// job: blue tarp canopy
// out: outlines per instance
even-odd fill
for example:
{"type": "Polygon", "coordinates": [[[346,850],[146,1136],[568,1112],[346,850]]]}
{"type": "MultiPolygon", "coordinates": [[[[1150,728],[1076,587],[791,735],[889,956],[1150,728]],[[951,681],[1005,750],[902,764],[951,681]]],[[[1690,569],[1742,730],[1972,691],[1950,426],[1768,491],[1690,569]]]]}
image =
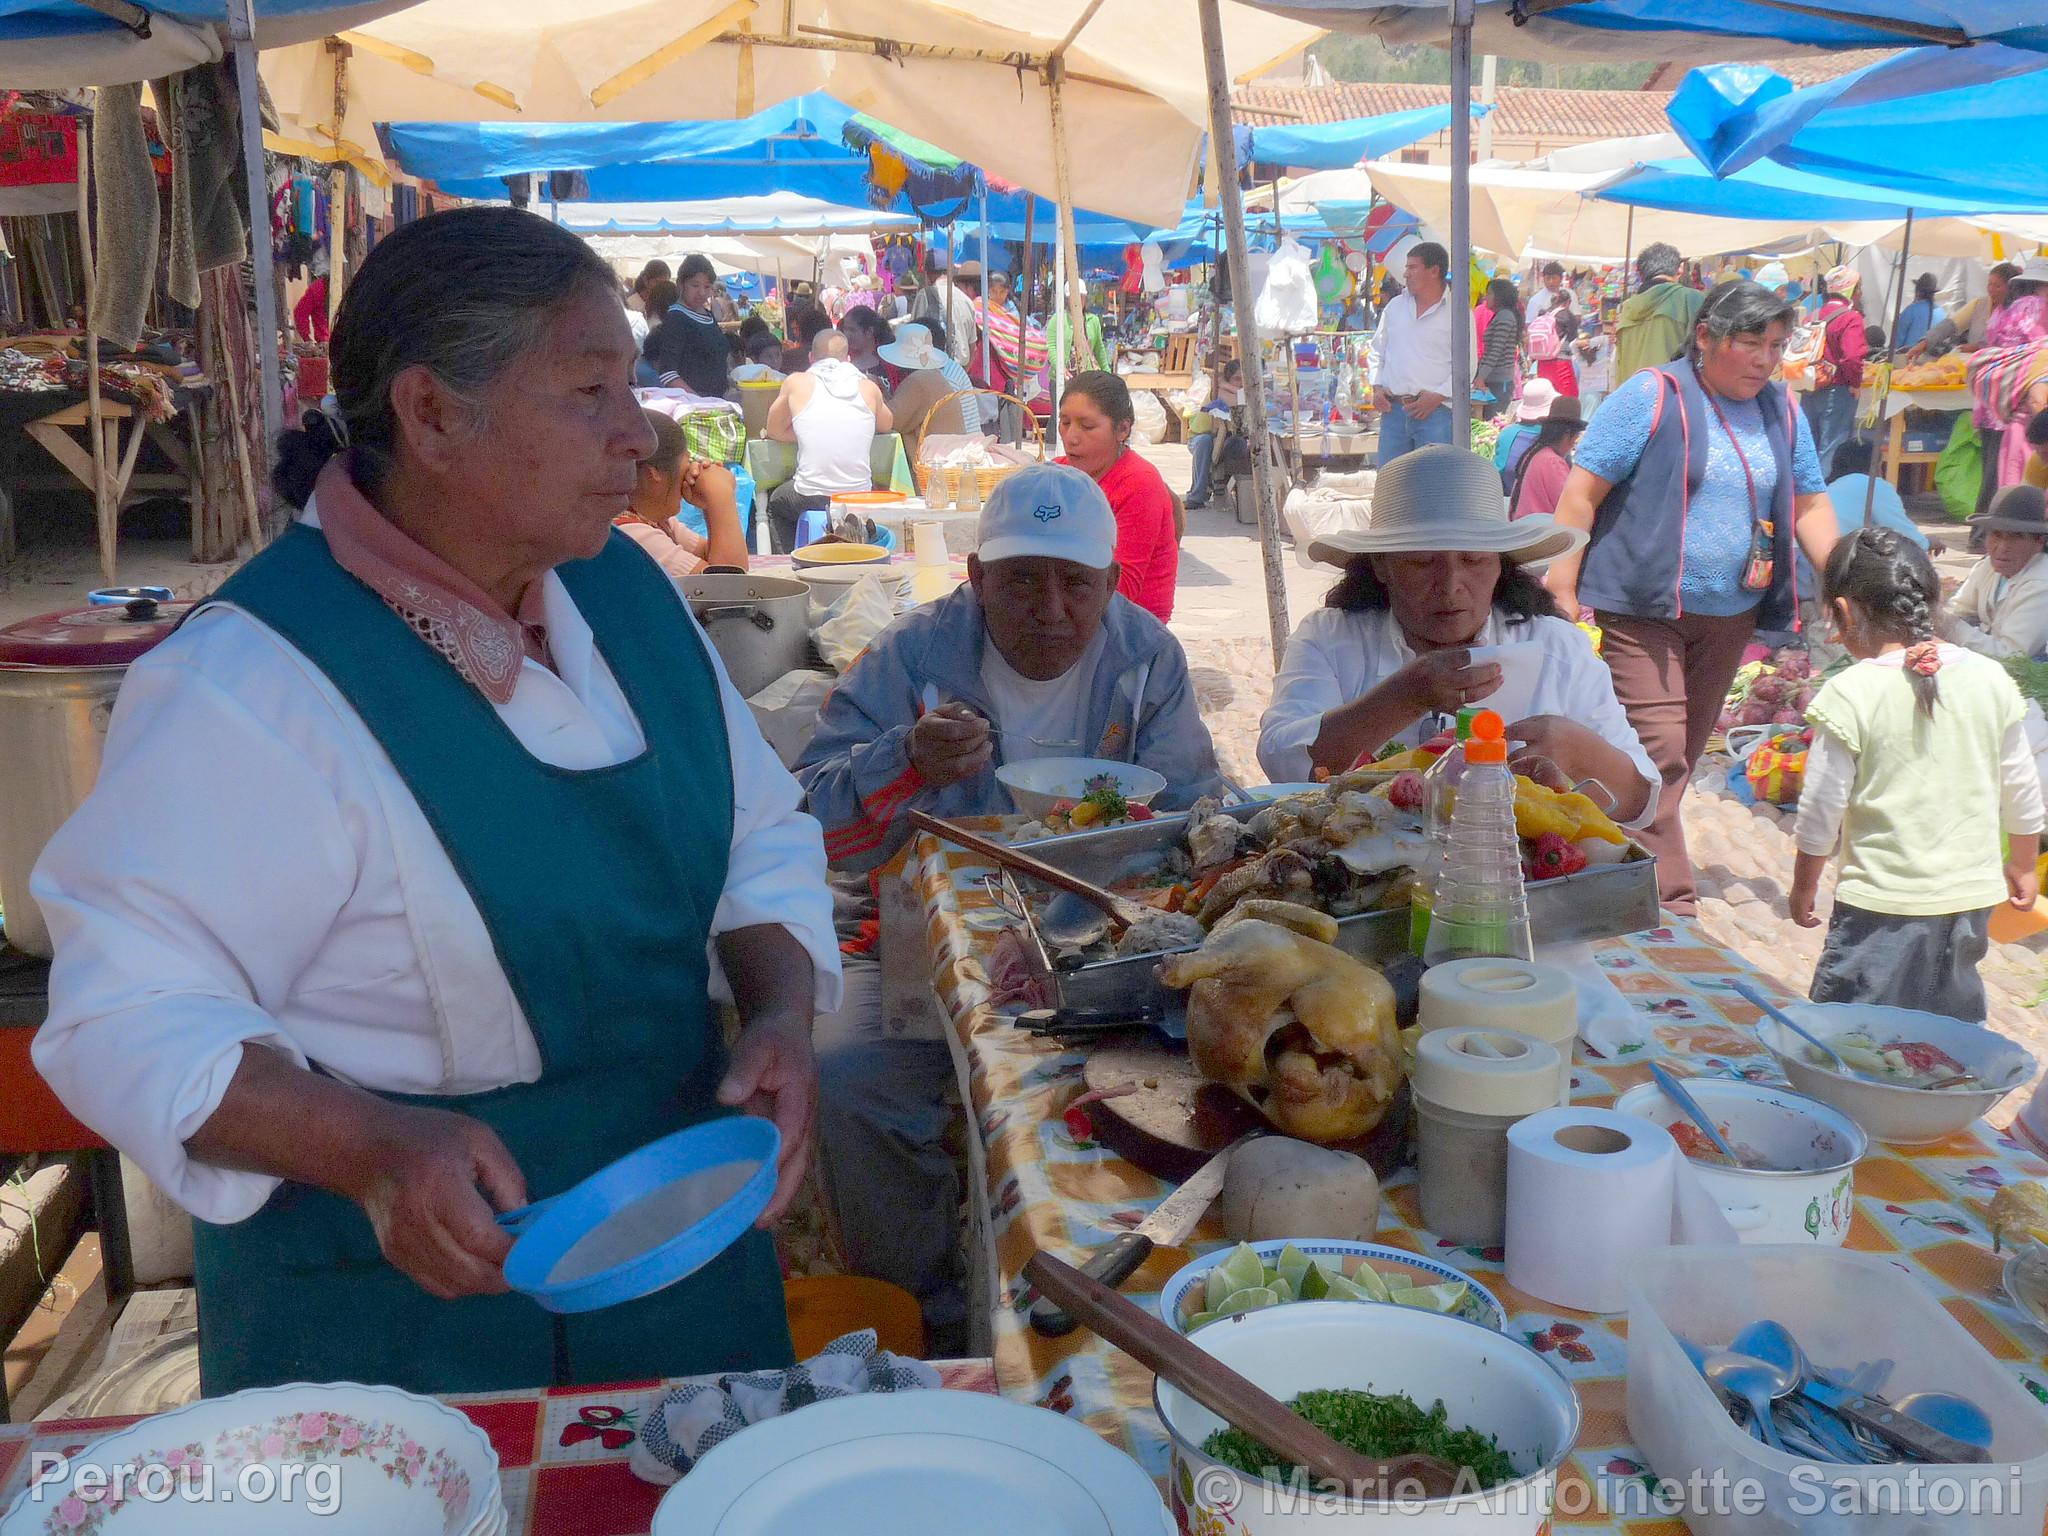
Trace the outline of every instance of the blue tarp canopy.
{"type": "Polygon", "coordinates": [[[1993,45],[1960,50],[1916,49],[1822,85],[1797,91],[1780,75],[1748,66],[1723,66],[1689,73],[1670,106],[1671,120],[1692,151],[1712,170],[1726,172],[1770,160],[1798,170],[1886,189],[1917,206],[1927,199],[1968,202],[1981,209],[2048,206],[2048,55],[1993,45]]]}
{"type": "Polygon", "coordinates": [[[2002,206],[1982,201],[1919,197],[1814,174],[1766,161],[1719,179],[1694,159],[1671,159],[1642,165],[1588,194],[1605,201],[1686,214],[1774,221],[1807,221],[1817,225],[1863,221],[1900,221],[1910,213],[1920,217],[1964,216],[1993,212],[2037,212],[2040,205],[2002,206]]]}
{"type": "MultiPolygon", "coordinates": [[[[1921,42],[1954,46],[1989,41],[2048,51],[2048,8],[2038,0],[1808,0],[1796,6],[1765,0],[1584,0],[1537,10],[1522,0],[1477,0],[1474,25],[1474,50],[1527,58],[1574,59],[1665,59],[1695,64],[1774,57],[1799,48],[1833,50],[1906,47],[1921,42]]],[[[1445,43],[1452,0],[1251,0],[1260,8],[1334,30],[1371,34],[1389,43],[1445,43]]]]}
{"type": "MultiPolygon", "coordinates": [[[[1449,104],[1324,124],[1237,127],[1235,134],[1239,164],[1260,163],[1307,169],[1341,169],[1353,167],[1367,159],[1380,158],[1443,131],[1452,122],[1449,104]]],[[[1492,107],[1480,104],[1472,109],[1476,118],[1492,107]]]]}
{"type": "Polygon", "coordinates": [[[502,198],[504,176],[553,171],[583,171],[594,202],[698,200],[782,191],[841,205],[859,206],[868,202],[868,158],[848,148],[840,137],[853,112],[826,94],[798,96],[744,119],[661,123],[536,124],[401,122],[384,125],[383,134],[393,159],[408,174],[434,181],[454,196],[502,198]]]}

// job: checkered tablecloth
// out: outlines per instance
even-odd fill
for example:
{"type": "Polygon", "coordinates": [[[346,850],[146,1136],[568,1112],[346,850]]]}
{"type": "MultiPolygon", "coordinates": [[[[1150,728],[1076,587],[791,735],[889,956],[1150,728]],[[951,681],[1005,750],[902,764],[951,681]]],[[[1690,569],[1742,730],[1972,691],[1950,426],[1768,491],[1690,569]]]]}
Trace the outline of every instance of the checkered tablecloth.
{"type": "MultiPolygon", "coordinates": [[[[1163,1480],[1167,1451],[1151,1406],[1151,1373],[1083,1330],[1053,1341],[1033,1333],[1017,1303],[1023,1264],[1040,1249],[1076,1264],[1143,1218],[1172,1187],[1068,1129],[1061,1113],[1080,1090],[1084,1055],[1019,1031],[990,1006],[993,936],[962,921],[964,913],[992,904],[982,885],[987,867],[957,848],[924,838],[909,866],[924,898],[935,981],[967,1063],[972,1113],[985,1146],[989,1249],[1001,1274],[993,1357],[1003,1392],[1080,1418],[1163,1480]]],[[[2048,1167],[1982,1122],[1970,1133],[1910,1151],[1876,1146],[1857,1168],[1850,1248],[1897,1256],[1937,1295],[1945,1309],[2038,1399],[2048,1404],[2048,1340],[2006,1302],[1984,1217],[1990,1196],[2007,1182],[2048,1177],[2048,1167]]],[[[1500,1249],[1461,1248],[1423,1229],[1410,1169],[1385,1182],[1381,1243],[1428,1255],[1468,1273],[1498,1296],[1510,1315],[1510,1332],[1545,1353],[1576,1387],[1585,1415],[1581,1440],[1562,1478],[1556,1531],[1676,1536],[1687,1528],[1677,1519],[1617,1519],[1603,1510],[1646,1507],[1640,1490],[1617,1489],[1649,1472],[1630,1440],[1624,1414],[1625,1318],[1559,1311],[1507,1286],[1500,1249]]],[[[1648,1077],[1647,1059],[1657,1056],[1678,1073],[1783,1082],[1750,1028],[1758,1013],[1728,987],[1751,969],[1686,923],[1596,945],[1597,961],[1640,1016],[1645,1046],[1625,1064],[1594,1058],[1581,1043],[1575,1065],[1574,1102],[1602,1105],[1648,1077]]],[[[1223,1239],[1210,1219],[1187,1250],[1159,1249],[1123,1289],[1147,1306],[1174,1271],[1223,1239]]]]}
{"type": "MultiPolygon", "coordinates": [[[[677,1381],[647,1381],[606,1387],[456,1396],[447,1399],[486,1432],[497,1454],[512,1536],[646,1536],[664,1489],[637,1479],[628,1468],[627,1455],[642,1418],[677,1381]]],[[[125,1418],[54,1420],[0,1428],[0,1511],[4,1511],[27,1484],[35,1452],[74,1453],[93,1440],[135,1421],[125,1418]]],[[[943,1362],[938,1366],[945,1388],[994,1393],[997,1385],[989,1360],[943,1362]]]]}

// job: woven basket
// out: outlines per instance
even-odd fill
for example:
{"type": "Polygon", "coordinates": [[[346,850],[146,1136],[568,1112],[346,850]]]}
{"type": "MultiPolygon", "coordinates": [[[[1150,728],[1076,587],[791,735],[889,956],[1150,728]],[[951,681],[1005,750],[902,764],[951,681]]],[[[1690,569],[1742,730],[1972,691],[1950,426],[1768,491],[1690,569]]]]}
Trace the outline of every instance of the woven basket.
{"type": "MultiPolygon", "coordinates": [[[[1024,465],[1005,464],[973,468],[927,464],[921,458],[912,465],[920,493],[928,502],[948,506],[957,505],[964,489],[964,481],[971,476],[976,483],[980,499],[985,502],[1000,481],[1024,465]],[[936,499],[932,493],[934,482],[939,486],[940,494],[936,499]]],[[[1023,411],[1033,433],[1040,464],[1046,461],[1045,433],[1025,401],[1015,396],[993,391],[970,389],[953,391],[937,400],[917,425],[916,434],[920,448],[932,421],[940,411],[953,402],[968,396],[991,397],[1016,404],[1023,411]]]]}

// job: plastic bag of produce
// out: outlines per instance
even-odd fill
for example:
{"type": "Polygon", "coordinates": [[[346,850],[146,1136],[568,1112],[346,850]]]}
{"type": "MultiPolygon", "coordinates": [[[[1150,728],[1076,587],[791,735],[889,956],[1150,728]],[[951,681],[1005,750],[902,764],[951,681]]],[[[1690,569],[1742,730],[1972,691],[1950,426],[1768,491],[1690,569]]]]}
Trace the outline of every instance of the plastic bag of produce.
{"type": "Polygon", "coordinates": [[[1983,456],[1982,443],[1969,412],[1962,412],[1957,417],[1948,443],[1937,461],[1933,474],[1934,484],[1950,517],[1957,521],[1965,521],[1975,513],[1981,482],[1983,456]]]}

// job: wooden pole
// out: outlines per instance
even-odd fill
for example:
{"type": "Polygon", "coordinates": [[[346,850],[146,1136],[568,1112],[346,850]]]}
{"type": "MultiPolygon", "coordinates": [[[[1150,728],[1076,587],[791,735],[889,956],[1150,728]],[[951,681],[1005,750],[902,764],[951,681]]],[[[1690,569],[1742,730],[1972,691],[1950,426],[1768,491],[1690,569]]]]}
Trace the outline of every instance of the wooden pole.
{"type": "Polygon", "coordinates": [[[1080,369],[1095,367],[1095,361],[1087,352],[1085,334],[1085,289],[1082,282],[1071,187],[1070,164],[1062,95],[1065,67],[1062,59],[1049,59],[1045,75],[1049,95],[1056,192],[1059,210],[1060,239],[1065,268],[1064,285],[1058,300],[1068,313],[1069,355],[1080,369]]]}
{"type": "Polygon", "coordinates": [[[89,123],[78,133],[78,210],[81,260],[85,282],[85,350],[88,436],[92,463],[92,486],[96,531],[103,580],[109,587],[116,583],[118,506],[110,510],[98,351],[99,339],[94,320],[97,293],[96,264],[93,249],[90,186],[91,149],[89,123]]]}
{"type": "Polygon", "coordinates": [[[1199,0],[1210,111],[1210,135],[1216,161],[1223,220],[1228,239],[1234,313],[1239,343],[1247,434],[1252,448],[1253,479],[1258,507],[1258,524],[1267,599],[1273,667],[1278,670],[1290,631],[1283,559],[1279,534],[1279,508],[1274,480],[1254,296],[1248,292],[1248,248],[1232,125],[1228,78],[1218,0],[1199,0]]]}
{"type": "MultiPolygon", "coordinates": [[[[330,175],[330,231],[328,301],[330,325],[337,318],[343,295],[346,248],[345,241],[348,166],[337,158],[330,175]]],[[[327,46],[333,55],[333,133],[338,153],[346,119],[350,47],[336,38],[328,38],[327,46]]]]}
{"type": "Polygon", "coordinates": [[[1469,447],[1471,440],[1471,402],[1475,369],[1471,277],[1470,203],[1473,0],[1453,0],[1451,39],[1451,186],[1450,273],[1453,445],[1469,447]]]}
{"type": "Polygon", "coordinates": [[[262,139],[257,50],[253,36],[254,20],[250,0],[228,0],[227,11],[235,58],[256,309],[256,343],[261,373],[264,470],[268,468],[268,455],[282,428],[282,377],[279,350],[280,305],[277,296],[275,266],[269,234],[269,194],[262,139]]]}
{"type": "MultiPolygon", "coordinates": [[[[979,189],[980,240],[980,256],[982,268],[980,306],[982,381],[986,386],[992,378],[991,360],[992,342],[989,323],[989,290],[993,269],[990,250],[989,220],[986,179],[983,175],[979,189]]],[[[1011,388],[1014,393],[1016,385],[1013,380],[1011,388]]]]}

